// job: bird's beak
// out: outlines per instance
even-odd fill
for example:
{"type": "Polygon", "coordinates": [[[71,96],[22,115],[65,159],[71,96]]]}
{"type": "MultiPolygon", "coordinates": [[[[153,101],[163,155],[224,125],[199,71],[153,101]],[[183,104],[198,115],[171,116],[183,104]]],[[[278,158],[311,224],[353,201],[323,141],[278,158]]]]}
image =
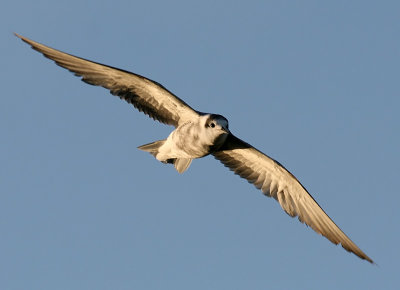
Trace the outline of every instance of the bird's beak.
{"type": "Polygon", "coordinates": [[[230,133],[229,129],[225,128],[226,127],[221,127],[221,130],[226,133],[229,134],[230,133]]]}

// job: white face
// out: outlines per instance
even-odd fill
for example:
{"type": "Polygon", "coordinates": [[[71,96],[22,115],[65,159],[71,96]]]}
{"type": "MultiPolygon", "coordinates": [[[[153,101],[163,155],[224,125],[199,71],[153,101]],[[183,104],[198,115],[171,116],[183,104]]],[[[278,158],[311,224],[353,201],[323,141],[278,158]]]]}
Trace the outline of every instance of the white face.
{"type": "Polygon", "coordinates": [[[199,127],[197,127],[201,132],[199,136],[201,140],[200,142],[207,146],[213,146],[214,150],[220,146],[224,143],[229,133],[228,121],[223,117],[219,115],[211,114],[207,114],[209,115],[204,115],[200,117],[199,127]]]}
{"type": "Polygon", "coordinates": [[[205,115],[207,116],[203,116],[203,128],[205,128],[207,133],[207,135],[215,136],[216,137],[222,134],[228,134],[229,132],[229,125],[227,120],[223,117],[219,115],[205,115]]]}

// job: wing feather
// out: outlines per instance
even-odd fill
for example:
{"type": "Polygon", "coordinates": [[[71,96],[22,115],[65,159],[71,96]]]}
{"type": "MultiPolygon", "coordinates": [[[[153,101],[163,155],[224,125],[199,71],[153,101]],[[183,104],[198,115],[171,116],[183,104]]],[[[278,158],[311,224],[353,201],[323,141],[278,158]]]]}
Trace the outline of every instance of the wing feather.
{"type": "Polygon", "coordinates": [[[296,178],[279,163],[256,149],[247,143],[230,134],[224,145],[218,151],[213,153],[213,155],[236,174],[252,183],[267,196],[272,197],[277,200],[285,212],[292,217],[298,216],[299,220],[312,228],[313,230],[329,239],[334,244],[341,244],[343,248],[361,258],[373,263],[373,261],[347,237],[344,233],[323,210],[296,178]]]}
{"type": "Polygon", "coordinates": [[[155,120],[177,127],[180,124],[184,123],[199,114],[183,101],[169,91],[160,84],[144,77],[140,75],[78,57],[53,49],[17,34],[15,35],[35,49],[46,57],[54,61],[58,65],[69,70],[79,77],[85,82],[92,85],[101,86],[110,90],[110,93],[117,96],[131,104],[141,112],[146,114],[155,120]]]}

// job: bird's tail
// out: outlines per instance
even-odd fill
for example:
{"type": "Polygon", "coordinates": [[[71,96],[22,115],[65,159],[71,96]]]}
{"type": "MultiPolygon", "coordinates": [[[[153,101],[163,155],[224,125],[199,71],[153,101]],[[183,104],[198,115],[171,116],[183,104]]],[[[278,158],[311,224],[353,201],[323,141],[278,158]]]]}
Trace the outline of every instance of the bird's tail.
{"type": "Polygon", "coordinates": [[[173,163],[176,170],[180,173],[182,173],[187,170],[187,169],[190,165],[192,161],[192,159],[188,158],[177,158],[173,160],[173,163]]]}
{"type": "Polygon", "coordinates": [[[151,154],[155,157],[156,157],[160,147],[164,144],[166,140],[160,140],[147,144],[143,145],[138,147],[138,149],[148,152],[151,154]]]}
{"type": "MultiPolygon", "coordinates": [[[[182,173],[187,170],[187,169],[190,165],[193,159],[189,158],[168,158],[170,159],[163,160],[157,159],[164,163],[167,163],[174,164],[175,169],[180,173],[182,173]]],[[[138,147],[138,149],[148,152],[154,156],[156,158],[159,151],[159,148],[164,144],[166,140],[161,140],[146,144],[138,147]]]]}

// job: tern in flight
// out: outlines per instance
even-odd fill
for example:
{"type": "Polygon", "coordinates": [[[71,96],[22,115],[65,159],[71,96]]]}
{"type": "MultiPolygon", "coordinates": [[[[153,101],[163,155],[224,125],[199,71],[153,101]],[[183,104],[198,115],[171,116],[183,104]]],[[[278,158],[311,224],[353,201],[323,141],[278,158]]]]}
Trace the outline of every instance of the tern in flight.
{"type": "Polygon", "coordinates": [[[15,35],[46,57],[52,60],[58,65],[72,72],[86,83],[106,88],[113,94],[126,101],[155,120],[176,127],[165,140],[156,141],[137,148],[149,152],[158,160],[164,163],[172,164],[180,174],[187,170],[193,159],[200,158],[211,154],[236,174],[245,179],[259,189],[267,196],[276,199],[286,213],[292,217],[298,216],[298,219],[335,244],[341,244],[343,248],[368,261],[374,263],[332,220],[324,211],[296,178],[278,162],[266,155],[249,144],[234,136],[230,131],[227,119],[219,114],[203,113],[195,110],[160,84],[140,75],[116,68],[91,61],[56,50],[17,34],[15,35]]]}

